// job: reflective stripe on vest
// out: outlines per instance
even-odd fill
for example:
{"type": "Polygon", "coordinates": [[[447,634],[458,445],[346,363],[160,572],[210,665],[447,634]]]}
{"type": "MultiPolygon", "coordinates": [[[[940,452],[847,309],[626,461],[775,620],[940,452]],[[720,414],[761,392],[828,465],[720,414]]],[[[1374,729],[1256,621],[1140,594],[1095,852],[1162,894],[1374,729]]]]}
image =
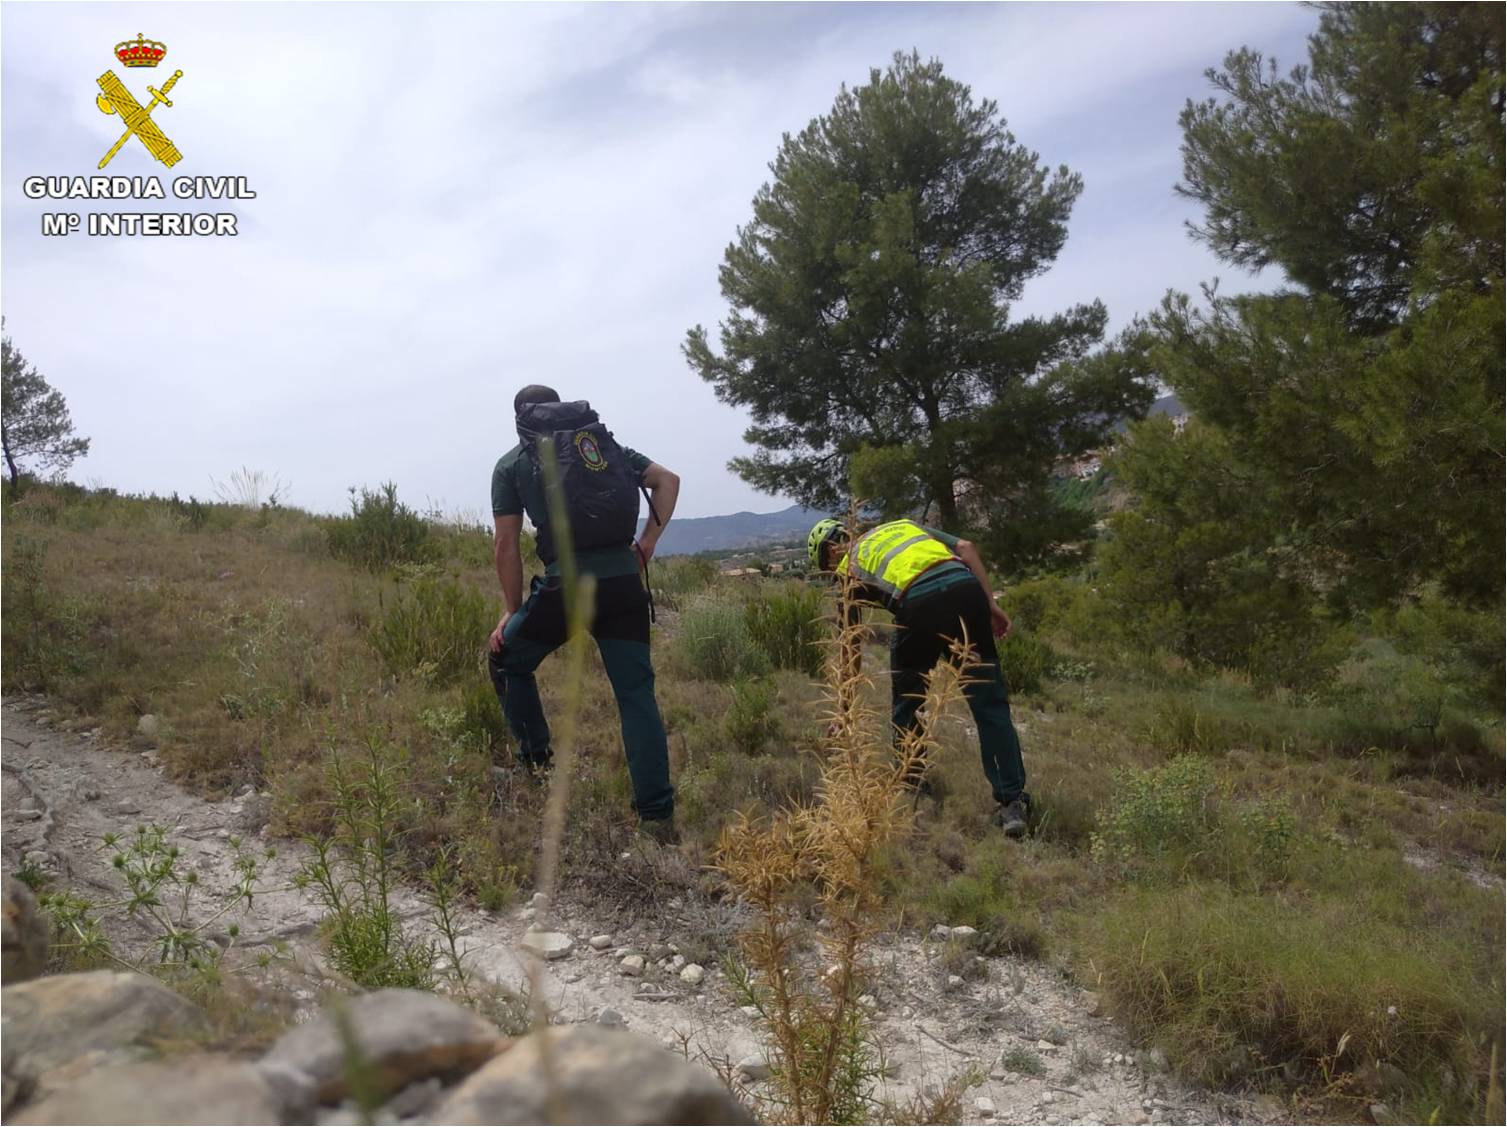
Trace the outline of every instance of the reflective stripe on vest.
{"type": "Polygon", "coordinates": [[[843,575],[851,573],[854,578],[879,590],[891,601],[898,601],[911,584],[924,572],[939,563],[957,558],[948,548],[913,521],[901,520],[878,526],[860,538],[849,553],[838,563],[837,572],[843,575]]]}

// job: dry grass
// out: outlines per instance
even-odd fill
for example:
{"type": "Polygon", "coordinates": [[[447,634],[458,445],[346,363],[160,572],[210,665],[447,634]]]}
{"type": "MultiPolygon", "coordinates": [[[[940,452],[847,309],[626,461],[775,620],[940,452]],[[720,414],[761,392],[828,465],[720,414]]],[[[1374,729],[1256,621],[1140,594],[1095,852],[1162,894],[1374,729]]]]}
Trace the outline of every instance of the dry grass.
{"type": "MultiPolygon", "coordinates": [[[[768,707],[778,724],[760,734],[747,715],[729,725],[730,687],[678,670],[676,610],[664,615],[654,637],[684,844],[674,864],[617,860],[634,838],[616,708],[593,648],[545,663],[539,685],[552,719],[574,715],[576,762],[568,772],[558,873],[610,909],[662,909],[671,898],[702,905],[725,893],[706,872],[724,835],[780,833],[802,906],[785,924],[826,944],[858,952],[871,927],[973,923],[1006,952],[1060,961],[1106,993],[1144,1040],[1247,1047],[1256,1068],[1242,1083],[1294,1083],[1313,1115],[1349,1115],[1369,1095],[1424,1118],[1490,1119],[1493,1034],[1499,1040],[1502,971],[1502,736],[1498,702],[1469,694],[1474,672],[1431,688],[1428,666],[1371,639],[1334,696],[1261,695],[1239,676],[1203,676],[1180,662],[1101,645],[1073,599],[1047,583],[1032,586],[1034,620],[1062,665],[1013,701],[1037,809],[1034,838],[1014,845],[999,839],[966,710],[954,703],[930,710],[931,773],[947,801],[894,823],[870,808],[891,765],[882,718],[889,707],[884,683],[848,683],[836,705],[863,738],[826,738],[822,686],[791,670],[775,670],[768,707]],[[1135,836],[1139,822],[1124,782],[1188,755],[1207,765],[1216,819],[1200,833],[1135,836]],[[1411,1010],[1443,1034],[1379,1039],[1357,1017],[1379,996],[1337,960],[1302,954],[1303,920],[1324,920],[1351,963],[1408,987],[1411,1010]],[[1262,803],[1291,811],[1293,834],[1286,871],[1212,863],[1211,856],[1257,848],[1262,803]],[[1252,989],[1156,991],[1224,958],[1252,989]],[[1222,904],[1253,926],[1270,923],[1271,943],[1253,948],[1197,906],[1222,904]],[[859,819],[862,848],[822,854],[814,843],[859,819]],[[1323,1042],[1346,1031],[1389,1067],[1367,1067],[1323,1042]],[[1434,699],[1448,702],[1434,729],[1407,729],[1399,719],[1434,699]],[[1091,843],[1118,825],[1129,854],[1094,858],[1091,843]],[[1273,987],[1322,999],[1313,1006],[1272,1009],[1273,987]],[[758,735],[755,754],[735,747],[731,732],[758,735]],[[1190,920],[1175,936],[1164,925],[1173,910],[1190,920]],[[1415,964],[1432,952],[1447,977],[1415,964]]],[[[385,660],[375,641],[400,592],[427,578],[495,598],[484,539],[463,531],[434,532],[435,557],[420,574],[356,568],[330,557],[324,519],[299,512],[116,497],[39,486],[4,512],[4,685],[41,689],[120,739],[132,739],[142,713],[162,720],[161,757],[176,778],[213,795],[250,783],[273,792],[276,829],[297,834],[328,832],[327,753],[375,738],[405,753],[401,834],[418,869],[448,845],[465,892],[494,908],[535,883],[547,796],[522,786],[495,794],[488,767],[512,755],[474,638],[474,676],[464,658],[385,660]]],[[[719,590],[708,569],[681,561],[663,569],[682,608],[719,590]]],[[[1179,1059],[1193,1075],[1234,1077],[1215,1057],[1188,1052],[1179,1059]]],[[[865,630],[847,639],[881,670],[883,634],[865,630]]],[[[725,593],[738,606],[783,588],[774,580],[725,593]]],[[[811,1013],[836,1015],[837,995],[818,982],[811,1013]]]]}

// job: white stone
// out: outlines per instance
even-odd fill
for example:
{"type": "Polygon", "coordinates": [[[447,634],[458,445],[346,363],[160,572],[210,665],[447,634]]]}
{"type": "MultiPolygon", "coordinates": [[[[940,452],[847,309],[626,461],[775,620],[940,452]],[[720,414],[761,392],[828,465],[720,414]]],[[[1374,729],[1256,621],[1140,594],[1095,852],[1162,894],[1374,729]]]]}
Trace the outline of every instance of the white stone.
{"type": "Polygon", "coordinates": [[[626,1026],[626,1020],[621,1013],[610,1007],[606,1007],[598,1014],[597,1023],[606,1026],[626,1026]]]}
{"type": "Polygon", "coordinates": [[[524,936],[520,945],[524,950],[546,960],[555,960],[562,959],[570,955],[574,945],[573,939],[564,933],[548,931],[529,931],[524,936]]]}
{"type": "Polygon", "coordinates": [[[691,963],[685,966],[680,972],[681,980],[693,986],[699,985],[705,977],[705,970],[698,964],[691,963]]]}
{"type": "Polygon", "coordinates": [[[645,965],[645,958],[641,955],[628,955],[621,961],[619,969],[620,976],[638,977],[642,975],[645,965]]]}
{"type": "Polygon", "coordinates": [[[864,994],[859,997],[858,1001],[860,1005],[868,1009],[875,1009],[878,1005],[877,998],[871,994],[864,994]]]}
{"type": "Polygon", "coordinates": [[[678,973],[687,966],[687,960],[681,954],[676,954],[671,957],[668,965],[671,973],[678,973]]]}
{"type": "Polygon", "coordinates": [[[613,945],[613,939],[611,935],[603,934],[599,934],[591,937],[588,941],[589,945],[596,951],[602,951],[607,949],[613,945]]]}
{"type": "Polygon", "coordinates": [[[946,925],[938,924],[931,929],[930,938],[937,941],[945,941],[952,935],[952,929],[946,925]]]}
{"type": "Polygon", "coordinates": [[[1055,1102],[1055,1094],[1049,1090],[1045,1090],[1042,1095],[1040,1101],[1044,1105],[1049,1105],[1055,1102]]]}
{"type": "Polygon", "coordinates": [[[741,1012],[746,1016],[750,1018],[759,1018],[761,1014],[757,1006],[751,1005],[745,1005],[740,1007],[741,1012]]]}
{"type": "Polygon", "coordinates": [[[975,1106],[978,1113],[981,1117],[991,1118],[996,1114],[996,1110],[993,1100],[986,1096],[980,1096],[975,1101],[975,1106]]]}
{"type": "Polygon", "coordinates": [[[978,939],[978,930],[970,926],[959,926],[951,928],[950,939],[966,944],[971,945],[978,939]]]}
{"type": "Polygon", "coordinates": [[[738,1071],[742,1076],[751,1081],[760,1081],[768,1078],[771,1073],[771,1068],[765,1056],[759,1051],[748,1055],[741,1059],[736,1066],[738,1071]]]}
{"type": "Polygon", "coordinates": [[[960,976],[954,975],[949,975],[947,979],[947,984],[950,989],[955,989],[963,985],[964,981],[960,976]]]}

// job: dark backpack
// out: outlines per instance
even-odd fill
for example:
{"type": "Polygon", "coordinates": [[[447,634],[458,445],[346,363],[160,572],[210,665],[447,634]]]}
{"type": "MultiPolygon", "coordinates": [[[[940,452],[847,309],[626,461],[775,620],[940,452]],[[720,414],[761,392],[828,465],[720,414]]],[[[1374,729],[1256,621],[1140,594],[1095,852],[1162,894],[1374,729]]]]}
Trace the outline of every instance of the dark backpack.
{"type": "Polygon", "coordinates": [[[546,513],[533,514],[540,559],[548,566],[558,555],[551,524],[556,506],[543,469],[539,440],[547,437],[553,440],[555,467],[575,551],[630,545],[634,541],[638,528],[640,484],[638,473],[630,466],[623,451],[586,401],[526,404],[517,416],[518,430],[546,505],[546,513]]]}

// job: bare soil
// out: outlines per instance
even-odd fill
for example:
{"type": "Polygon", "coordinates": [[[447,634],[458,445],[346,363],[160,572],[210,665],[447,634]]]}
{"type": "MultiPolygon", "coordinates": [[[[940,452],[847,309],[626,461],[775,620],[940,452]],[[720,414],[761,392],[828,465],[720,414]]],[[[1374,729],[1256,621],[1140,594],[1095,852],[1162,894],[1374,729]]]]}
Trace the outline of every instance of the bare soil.
{"type": "MultiPolygon", "coordinates": [[[[966,1123],[1251,1123],[1279,1121],[1283,1110],[1273,1100],[1191,1090],[1130,1044],[1112,1022],[1095,1012],[1095,1000],[1050,965],[1008,957],[982,959],[958,985],[939,964],[940,946],[925,935],[884,936],[875,955],[872,1001],[875,1030],[889,1071],[877,1094],[898,1103],[969,1070],[982,1081],[963,1098],[966,1123]],[[1036,1076],[1001,1066],[1002,1056],[1024,1065],[1036,1076]]],[[[41,868],[55,887],[71,887],[98,903],[116,899],[122,887],[101,839],[108,833],[129,835],[141,824],[162,824],[202,882],[205,909],[235,885],[233,837],[243,836],[260,849],[277,847],[251,910],[239,916],[238,952],[279,951],[269,971],[256,972],[267,990],[281,994],[297,1017],[313,1011],[322,995],[345,986],[327,967],[318,935],[321,908],[311,892],[294,887],[294,877],[308,852],[300,843],[267,838],[264,797],[249,791],[216,803],[196,797],[166,780],[151,750],[110,745],[94,730],[65,730],[43,697],[11,697],[3,704],[3,856],[7,872],[27,861],[41,868]]],[[[522,988],[532,958],[519,945],[536,920],[575,939],[569,956],[542,965],[539,982],[556,1021],[591,1021],[614,1009],[628,1028],[704,1060],[738,1062],[759,1049],[761,1035],[753,1017],[738,1006],[720,970],[709,964],[704,982],[693,987],[652,957],[696,929],[698,907],[674,900],[652,919],[624,919],[618,911],[567,897],[549,913],[522,906],[494,914],[466,907],[460,913],[468,972],[512,990],[522,988]],[[625,977],[618,966],[628,951],[652,956],[644,977],[625,977]],[[600,953],[589,946],[589,938],[608,932],[613,943],[600,953]]],[[[105,921],[116,952],[134,959],[151,959],[154,934],[138,921],[117,912],[105,921]]],[[[397,910],[416,934],[432,931],[429,907],[416,888],[399,894],[397,910]]]]}

